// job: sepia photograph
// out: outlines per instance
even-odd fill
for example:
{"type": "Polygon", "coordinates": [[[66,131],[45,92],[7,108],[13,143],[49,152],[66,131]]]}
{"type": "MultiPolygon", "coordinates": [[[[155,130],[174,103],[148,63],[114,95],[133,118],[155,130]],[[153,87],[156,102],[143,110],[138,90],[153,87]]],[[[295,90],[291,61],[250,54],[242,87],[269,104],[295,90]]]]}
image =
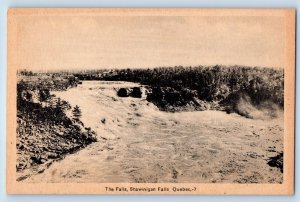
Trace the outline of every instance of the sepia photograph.
{"type": "Polygon", "coordinates": [[[58,193],[135,194],[292,194],[294,187],[294,130],[295,10],[291,9],[41,9],[11,8],[8,12],[8,30],[7,159],[7,185],[9,193],[58,193]]]}

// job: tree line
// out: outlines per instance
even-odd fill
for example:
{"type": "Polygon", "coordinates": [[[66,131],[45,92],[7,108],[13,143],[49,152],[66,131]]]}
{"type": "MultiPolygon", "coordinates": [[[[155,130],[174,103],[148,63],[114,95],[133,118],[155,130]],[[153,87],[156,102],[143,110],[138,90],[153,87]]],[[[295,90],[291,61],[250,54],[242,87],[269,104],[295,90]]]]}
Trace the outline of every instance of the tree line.
{"type": "Polygon", "coordinates": [[[282,107],[284,106],[284,70],[282,69],[255,67],[234,66],[230,67],[218,65],[214,66],[210,66],[184,67],[180,66],[174,67],[162,67],[151,69],[125,69],[115,70],[109,74],[104,74],[97,79],[106,80],[111,80],[137,82],[154,87],[171,87],[180,91],[184,89],[196,90],[198,94],[199,99],[207,101],[224,101],[238,94],[247,94],[251,99],[254,104],[259,104],[267,100],[275,103],[282,107]]]}

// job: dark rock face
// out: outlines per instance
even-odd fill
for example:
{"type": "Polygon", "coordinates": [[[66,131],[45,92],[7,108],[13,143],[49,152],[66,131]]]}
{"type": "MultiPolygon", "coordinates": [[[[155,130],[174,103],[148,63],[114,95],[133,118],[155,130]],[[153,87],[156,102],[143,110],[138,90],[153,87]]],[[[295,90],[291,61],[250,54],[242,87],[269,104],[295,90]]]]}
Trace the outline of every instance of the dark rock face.
{"type": "Polygon", "coordinates": [[[147,101],[151,102],[157,106],[160,110],[165,111],[175,112],[176,111],[182,111],[197,110],[201,111],[209,109],[209,107],[207,103],[198,99],[198,96],[197,91],[183,88],[183,89],[178,90],[170,87],[152,87],[152,92],[148,93],[147,97],[147,101]]]}
{"type": "Polygon", "coordinates": [[[134,87],[132,88],[131,97],[137,98],[141,98],[142,96],[142,92],[140,88],[141,87],[134,87]]]}
{"type": "Polygon", "coordinates": [[[184,101],[181,96],[180,93],[172,88],[168,87],[155,87],[151,90],[153,91],[147,95],[147,99],[150,103],[151,102],[164,111],[173,111],[168,109],[170,109],[176,106],[182,106],[185,104],[184,101]]]}
{"type": "Polygon", "coordinates": [[[130,92],[129,91],[127,88],[120,88],[117,93],[118,96],[121,97],[129,97],[130,92]]]}

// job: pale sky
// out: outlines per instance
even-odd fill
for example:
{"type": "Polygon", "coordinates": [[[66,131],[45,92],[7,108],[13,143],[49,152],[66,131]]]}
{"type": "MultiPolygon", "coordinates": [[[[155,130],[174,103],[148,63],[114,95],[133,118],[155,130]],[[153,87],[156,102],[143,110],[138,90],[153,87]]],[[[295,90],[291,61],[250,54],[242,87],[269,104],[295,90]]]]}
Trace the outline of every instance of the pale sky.
{"type": "Polygon", "coordinates": [[[129,16],[125,17],[111,16],[27,16],[21,16],[18,21],[18,58],[20,68],[52,70],[63,69],[122,68],[132,67],[137,68],[143,68],[163,66],[173,66],[177,65],[188,66],[221,64],[226,65],[236,65],[278,67],[284,67],[285,28],[285,21],[279,17],[257,17],[253,16],[243,17],[215,17],[187,16],[183,17],[159,16],[129,16]]]}

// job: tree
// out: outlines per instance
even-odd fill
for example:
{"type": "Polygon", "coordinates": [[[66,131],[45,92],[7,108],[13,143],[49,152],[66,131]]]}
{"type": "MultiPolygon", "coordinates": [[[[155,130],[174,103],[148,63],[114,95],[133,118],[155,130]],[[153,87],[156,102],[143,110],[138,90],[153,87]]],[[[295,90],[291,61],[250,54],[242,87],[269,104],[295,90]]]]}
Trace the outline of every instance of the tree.
{"type": "Polygon", "coordinates": [[[39,89],[39,98],[40,102],[42,102],[47,101],[50,97],[50,90],[46,88],[44,89],[39,89]]]}
{"type": "Polygon", "coordinates": [[[72,111],[74,118],[75,121],[79,121],[79,120],[81,117],[82,116],[81,111],[78,105],[76,105],[72,111]]]}

